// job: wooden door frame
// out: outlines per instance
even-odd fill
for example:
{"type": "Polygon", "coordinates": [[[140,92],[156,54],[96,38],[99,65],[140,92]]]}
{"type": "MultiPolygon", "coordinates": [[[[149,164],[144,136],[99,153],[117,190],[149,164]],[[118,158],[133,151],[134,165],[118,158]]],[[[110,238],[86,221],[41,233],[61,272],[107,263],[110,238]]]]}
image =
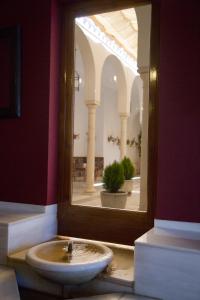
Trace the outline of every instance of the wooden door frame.
{"type": "Polygon", "coordinates": [[[75,1],[70,0],[62,2],[61,41],[61,75],[60,94],[59,135],[59,175],[58,198],[58,233],[64,235],[128,244],[132,244],[134,240],[148,230],[153,227],[154,215],[154,206],[156,202],[157,180],[157,153],[158,143],[157,139],[158,123],[158,72],[159,50],[159,2],[154,0],[150,1],[134,0],[89,0],[83,1],[79,0],[75,1]],[[75,205],[71,205],[72,189],[72,160],[73,138],[73,76],[74,64],[73,60],[74,46],[74,17],[81,16],[113,10],[118,10],[124,8],[134,7],[137,5],[152,3],[151,39],[150,62],[150,70],[157,70],[157,80],[150,80],[149,93],[149,105],[148,156],[148,174],[147,185],[148,207],[147,212],[141,212],[82,206],[75,205]]]}

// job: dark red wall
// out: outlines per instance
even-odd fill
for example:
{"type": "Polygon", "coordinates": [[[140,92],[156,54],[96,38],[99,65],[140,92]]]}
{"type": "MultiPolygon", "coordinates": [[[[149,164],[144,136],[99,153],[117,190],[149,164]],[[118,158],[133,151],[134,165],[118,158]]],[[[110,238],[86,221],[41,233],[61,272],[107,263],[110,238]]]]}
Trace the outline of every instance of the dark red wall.
{"type": "Polygon", "coordinates": [[[50,48],[50,84],[49,93],[50,91],[49,98],[49,140],[48,147],[49,145],[48,152],[48,171],[47,194],[47,200],[48,204],[52,203],[57,202],[56,195],[57,197],[57,181],[58,177],[57,170],[57,162],[58,140],[58,119],[59,97],[58,99],[59,91],[59,52],[60,54],[59,41],[60,43],[59,36],[60,28],[59,7],[56,0],[51,0],[51,25],[50,48]]]}
{"type": "Polygon", "coordinates": [[[0,2],[0,27],[2,27],[20,24],[22,32],[22,90],[21,105],[22,111],[20,119],[10,119],[0,120],[0,200],[5,201],[40,204],[55,203],[55,176],[51,175],[52,170],[56,171],[56,163],[55,159],[56,155],[55,143],[56,135],[55,131],[56,119],[52,114],[57,91],[54,88],[53,80],[55,76],[54,73],[50,78],[50,70],[55,73],[57,68],[53,64],[56,53],[52,40],[51,31],[51,18],[52,10],[51,1],[47,0],[20,0],[16,1],[9,0],[0,2]],[[51,134],[50,127],[50,123],[55,124],[51,134]],[[53,182],[53,186],[50,190],[48,184],[53,182]],[[52,151],[47,151],[49,147],[52,151]],[[50,82],[52,85],[50,89],[50,82]]]}
{"type": "MultiPolygon", "coordinates": [[[[22,116],[18,119],[0,120],[0,201],[21,202],[39,204],[48,204],[56,202],[57,154],[57,126],[58,92],[58,14],[56,0],[21,0],[15,1],[7,0],[0,3],[0,26],[21,25],[22,30],[22,116]]],[[[200,186],[199,182],[200,174],[200,140],[199,136],[200,116],[200,21],[199,13],[200,9],[199,1],[161,0],[161,12],[160,71],[160,84],[159,131],[158,184],[156,210],[155,217],[161,219],[200,222],[200,186]]]]}
{"type": "Polygon", "coordinates": [[[162,0],[161,11],[161,30],[160,35],[161,39],[160,50],[160,104],[159,127],[159,153],[158,176],[158,197],[156,214],[156,218],[162,219],[200,222],[200,14],[200,1],[162,0]]]}

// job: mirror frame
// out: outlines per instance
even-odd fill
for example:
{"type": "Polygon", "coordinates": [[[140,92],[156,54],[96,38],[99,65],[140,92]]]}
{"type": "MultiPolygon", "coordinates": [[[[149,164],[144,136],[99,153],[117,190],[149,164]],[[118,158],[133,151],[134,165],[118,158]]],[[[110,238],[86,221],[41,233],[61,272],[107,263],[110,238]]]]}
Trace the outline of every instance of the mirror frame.
{"type": "Polygon", "coordinates": [[[59,166],[58,203],[58,234],[105,241],[127,244],[133,244],[134,240],[153,227],[154,221],[154,210],[157,194],[157,161],[158,143],[157,139],[158,133],[158,78],[159,72],[158,68],[159,56],[159,13],[160,9],[159,5],[159,1],[125,0],[96,0],[76,1],[70,0],[62,2],[61,33],[61,39],[60,43],[61,55],[60,109],[59,118],[59,166]],[[72,168],[73,134],[73,89],[74,67],[74,33],[75,25],[74,21],[76,17],[123,9],[138,6],[136,5],[152,4],[151,34],[150,57],[150,71],[157,70],[157,76],[156,80],[150,80],[149,89],[149,110],[148,149],[148,163],[147,186],[148,207],[147,212],[120,210],[94,207],[80,206],[71,204],[72,196],[72,168]]]}

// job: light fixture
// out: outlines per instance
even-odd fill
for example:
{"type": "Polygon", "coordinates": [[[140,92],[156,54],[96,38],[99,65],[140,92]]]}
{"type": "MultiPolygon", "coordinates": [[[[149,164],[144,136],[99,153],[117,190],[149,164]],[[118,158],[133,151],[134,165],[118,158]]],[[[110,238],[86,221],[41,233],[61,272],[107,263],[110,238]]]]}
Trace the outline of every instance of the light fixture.
{"type": "Polygon", "coordinates": [[[117,81],[117,76],[115,75],[114,74],[113,79],[116,83],[117,81]]]}
{"type": "Polygon", "coordinates": [[[156,68],[152,68],[150,72],[150,81],[156,81],[157,79],[157,72],[156,68]]]}
{"type": "MultiPolygon", "coordinates": [[[[82,80],[78,72],[78,71],[75,70],[74,73],[74,87],[75,91],[79,91],[80,89],[80,85],[82,81],[82,80]]],[[[74,57],[75,63],[76,61],[77,50],[75,47],[74,49],[74,57]]],[[[74,64],[76,65],[76,63],[74,64]]]]}
{"type": "Polygon", "coordinates": [[[75,70],[74,77],[74,87],[75,91],[79,91],[80,87],[80,82],[81,84],[82,80],[80,77],[79,73],[75,70]]]}

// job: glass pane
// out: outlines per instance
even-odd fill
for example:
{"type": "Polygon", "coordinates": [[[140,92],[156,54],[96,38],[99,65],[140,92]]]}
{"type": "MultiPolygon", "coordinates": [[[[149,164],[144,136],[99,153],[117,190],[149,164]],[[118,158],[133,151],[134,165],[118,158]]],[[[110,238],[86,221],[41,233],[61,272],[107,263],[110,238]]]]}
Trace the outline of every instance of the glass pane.
{"type": "Polygon", "coordinates": [[[148,117],[149,89],[149,73],[151,5],[145,5],[139,7],[95,15],[77,18],[75,28],[75,41],[74,58],[75,62],[74,79],[74,107],[73,188],[72,204],[99,207],[105,207],[138,211],[147,211],[147,173],[148,117]]]}

